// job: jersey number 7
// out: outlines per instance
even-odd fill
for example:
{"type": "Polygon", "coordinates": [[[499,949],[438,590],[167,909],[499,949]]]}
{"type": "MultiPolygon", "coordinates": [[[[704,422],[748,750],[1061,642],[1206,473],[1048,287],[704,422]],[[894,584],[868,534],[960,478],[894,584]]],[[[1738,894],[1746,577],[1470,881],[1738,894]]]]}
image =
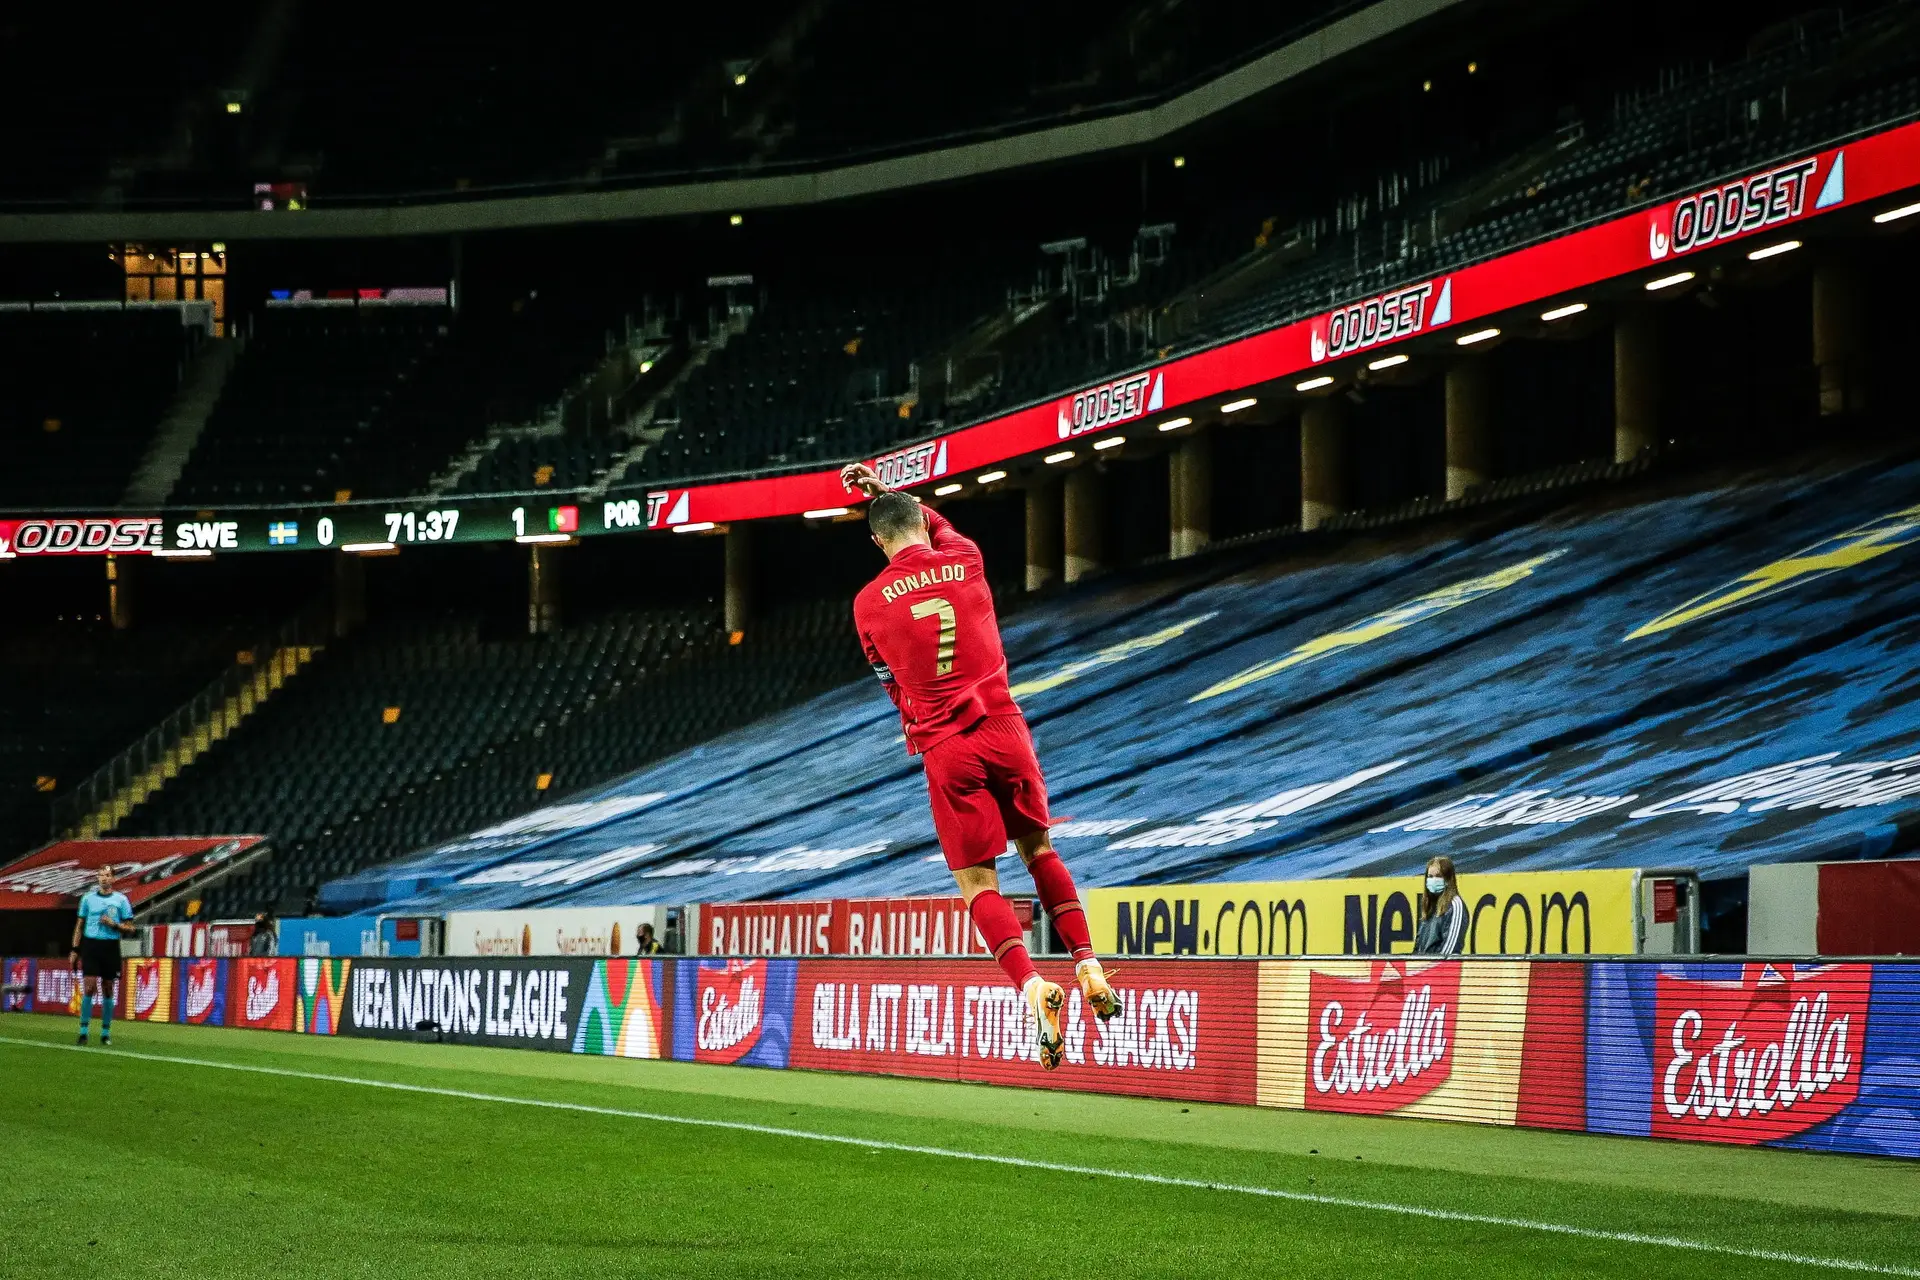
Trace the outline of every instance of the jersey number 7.
{"type": "Polygon", "coordinates": [[[916,620],[938,615],[939,627],[935,674],[943,676],[951,673],[953,669],[957,622],[954,607],[946,598],[932,597],[911,605],[911,616],[916,620]]]}

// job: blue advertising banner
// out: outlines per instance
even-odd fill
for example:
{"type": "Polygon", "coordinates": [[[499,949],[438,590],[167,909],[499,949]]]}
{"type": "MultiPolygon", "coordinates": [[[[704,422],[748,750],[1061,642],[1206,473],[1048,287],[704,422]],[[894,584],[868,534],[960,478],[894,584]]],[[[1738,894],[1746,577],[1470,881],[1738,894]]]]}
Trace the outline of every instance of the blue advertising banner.
{"type": "Polygon", "coordinates": [[[707,959],[677,961],[671,1056],[679,1060],[783,1068],[789,1065],[797,969],[792,959],[707,959]]]}
{"type": "Polygon", "coordinates": [[[181,958],[176,960],[174,968],[175,993],[173,1006],[175,1022],[212,1025],[227,1025],[226,1010],[231,966],[222,959],[210,958],[181,958]]]}
{"type": "Polygon", "coordinates": [[[1744,963],[1644,964],[1601,962],[1591,965],[1586,1063],[1588,1131],[1920,1158],[1920,993],[1920,971],[1909,965],[1744,963]]]}
{"type": "Polygon", "coordinates": [[[284,956],[348,957],[367,956],[412,957],[422,954],[417,927],[412,938],[399,938],[400,921],[371,914],[356,915],[282,918],[278,923],[278,954],[284,956]]]}

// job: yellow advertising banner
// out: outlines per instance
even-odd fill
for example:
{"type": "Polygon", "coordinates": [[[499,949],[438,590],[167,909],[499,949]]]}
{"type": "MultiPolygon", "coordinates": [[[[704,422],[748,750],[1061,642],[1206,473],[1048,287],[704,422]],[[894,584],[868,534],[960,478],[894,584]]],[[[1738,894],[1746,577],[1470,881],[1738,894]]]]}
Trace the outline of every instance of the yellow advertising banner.
{"type": "MultiPolygon", "coordinates": [[[[1104,954],[1256,956],[1293,955],[1405,955],[1413,953],[1421,881],[1413,876],[1330,880],[1163,885],[1094,889],[1083,892],[1095,949],[1104,954]]],[[[1457,881],[1472,920],[1465,953],[1480,955],[1577,954],[1633,954],[1636,950],[1634,887],[1637,871],[1627,870],[1462,874],[1457,881]]]]}
{"type": "Polygon", "coordinates": [[[1506,1125],[1516,1122],[1527,1028],[1530,965],[1523,961],[1458,962],[1335,960],[1309,963],[1272,961],[1260,965],[1260,1032],[1258,1044],[1257,1101],[1264,1106],[1375,1115],[1396,1115],[1506,1125]]]}

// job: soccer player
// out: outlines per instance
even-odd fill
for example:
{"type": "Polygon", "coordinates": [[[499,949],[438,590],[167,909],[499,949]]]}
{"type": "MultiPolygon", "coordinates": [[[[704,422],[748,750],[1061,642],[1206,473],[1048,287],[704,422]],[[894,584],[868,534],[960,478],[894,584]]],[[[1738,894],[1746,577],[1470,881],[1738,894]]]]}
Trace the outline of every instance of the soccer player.
{"type": "Polygon", "coordinates": [[[84,1045],[88,1042],[91,1002],[95,995],[101,996],[101,1045],[109,1047],[113,1009],[121,967],[120,937],[133,930],[131,902],[124,893],[115,891],[111,866],[100,867],[96,885],[81,896],[73,937],[71,957],[79,964],[83,977],[77,1044],[84,1045]]]}
{"type": "Polygon", "coordinates": [[[856,629],[867,658],[901,716],[909,754],[922,754],[936,833],[975,927],[1035,1014],[1040,1064],[1056,1070],[1064,1054],[1064,990],[1037,974],[1012,908],[1000,892],[994,861],[1013,841],[1059,934],[1070,948],[1083,998],[1103,1021],[1120,1012],[1121,1003],[1093,952],[1088,924],[1069,871],[1050,844],[1048,797],[1027,724],[1009,692],[1006,661],[979,546],[909,494],[891,491],[865,463],[844,467],[841,482],[868,495],[870,535],[890,561],[887,568],[857,595],[854,611],[856,629]]]}

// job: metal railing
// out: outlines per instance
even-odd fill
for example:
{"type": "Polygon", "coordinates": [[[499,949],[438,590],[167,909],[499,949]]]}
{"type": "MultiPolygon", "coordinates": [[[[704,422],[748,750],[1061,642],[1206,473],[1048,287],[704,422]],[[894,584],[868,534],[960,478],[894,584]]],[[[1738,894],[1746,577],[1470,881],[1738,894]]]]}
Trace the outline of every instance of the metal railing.
{"type": "Polygon", "coordinates": [[[322,597],[239,653],[233,665],[94,773],[52,802],[52,834],[57,838],[106,834],[140,803],[237,727],[255,708],[310,661],[332,636],[332,601],[322,597]]]}

